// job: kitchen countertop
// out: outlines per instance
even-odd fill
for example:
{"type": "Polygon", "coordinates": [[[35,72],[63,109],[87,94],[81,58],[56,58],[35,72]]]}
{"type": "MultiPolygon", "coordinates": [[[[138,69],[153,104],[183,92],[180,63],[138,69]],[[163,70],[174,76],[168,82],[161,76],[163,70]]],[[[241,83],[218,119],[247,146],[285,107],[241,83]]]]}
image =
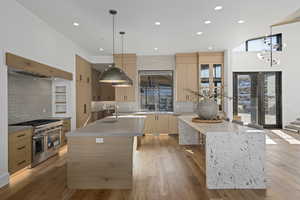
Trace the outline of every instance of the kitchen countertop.
{"type": "Polygon", "coordinates": [[[32,127],[30,126],[8,126],[8,134],[17,132],[25,130],[32,129],[32,127]]]}
{"type": "Polygon", "coordinates": [[[103,119],[94,122],[90,124],[83,128],[78,129],[69,133],[67,133],[67,137],[80,136],[134,136],[141,136],[143,135],[144,123],[145,116],[125,115],[124,115],[119,117],[118,121],[117,119],[116,121],[114,116],[107,117],[103,119]]]}
{"type": "Polygon", "coordinates": [[[227,132],[240,132],[238,133],[246,132],[261,133],[265,134],[263,130],[259,130],[245,126],[243,126],[233,123],[225,121],[224,121],[221,123],[196,123],[192,122],[192,118],[196,117],[197,115],[193,114],[195,115],[182,115],[177,118],[180,120],[181,120],[189,125],[195,129],[203,134],[206,134],[212,132],[218,132],[222,133],[227,132]]]}
{"type": "Polygon", "coordinates": [[[50,117],[47,119],[56,119],[60,120],[71,119],[71,117],[50,117]]]}
{"type": "Polygon", "coordinates": [[[122,116],[122,115],[126,115],[130,114],[131,115],[152,115],[150,114],[165,115],[163,114],[168,115],[172,115],[176,116],[185,115],[194,114],[192,113],[187,113],[171,112],[162,112],[164,111],[160,112],[161,111],[153,112],[146,112],[139,111],[135,112],[122,112],[118,113],[122,116]]]}

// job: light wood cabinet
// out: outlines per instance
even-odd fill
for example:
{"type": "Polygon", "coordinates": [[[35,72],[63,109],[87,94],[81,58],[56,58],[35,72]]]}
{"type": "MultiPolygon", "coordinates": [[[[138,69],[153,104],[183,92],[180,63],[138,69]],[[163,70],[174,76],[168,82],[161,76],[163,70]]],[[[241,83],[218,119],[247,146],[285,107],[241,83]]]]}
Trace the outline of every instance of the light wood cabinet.
{"type": "Polygon", "coordinates": [[[172,115],[164,114],[150,114],[149,116],[148,114],[145,120],[144,131],[145,134],[173,134],[178,133],[177,128],[177,117],[172,115]]]}
{"type": "Polygon", "coordinates": [[[63,120],[62,135],[61,137],[62,143],[60,144],[65,145],[67,142],[66,133],[70,132],[71,130],[71,123],[70,119],[65,119],[63,120]]]}
{"type": "Polygon", "coordinates": [[[133,155],[134,137],[101,137],[104,142],[100,144],[94,141],[98,138],[93,136],[78,137],[69,137],[68,157],[67,168],[67,186],[71,189],[128,189],[132,188],[133,176],[133,155]]]}
{"type": "Polygon", "coordinates": [[[150,134],[154,133],[155,117],[155,115],[147,115],[144,123],[144,133],[148,133],[150,134]]]}
{"type": "Polygon", "coordinates": [[[171,115],[158,115],[156,116],[155,131],[158,133],[168,134],[169,132],[169,116],[171,115]]]}
{"type": "Polygon", "coordinates": [[[137,77],[136,54],[124,54],[123,61],[123,67],[122,64],[122,55],[120,54],[115,54],[114,57],[114,61],[117,67],[120,67],[133,81],[133,85],[132,87],[120,88],[116,88],[115,91],[115,97],[116,101],[121,102],[132,102],[136,100],[136,96],[135,92],[136,88],[137,77]]]}
{"type": "Polygon", "coordinates": [[[9,171],[11,175],[21,169],[25,168],[31,164],[32,156],[32,129],[28,129],[24,130],[12,133],[9,134],[8,149],[9,171]]]}
{"type": "Polygon", "coordinates": [[[199,89],[200,93],[204,93],[211,94],[213,95],[215,100],[218,104],[219,106],[219,110],[222,111],[223,110],[224,98],[224,52],[199,52],[198,54],[199,72],[199,89]]]}
{"type": "Polygon", "coordinates": [[[197,53],[188,53],[184,54],[176,54],[176,100],[180,102],[188,102],[197,101],[197,98],[188,91],[186,90],[198,91],[198,64],[197,53]]]}
{"type": "Polygon", "coordinates": [[[34,74],[47,77],[55,77],[64,79],[69,80],[73,80],[73,74],[69,72],[64,71],[57,68],[34,61],[26,58],[9,53],[6,53],[6,63],[9,67],[23,71],[34,74]]]}
{"type": "Polygon", "coordinates": [[[111,84],[107,83],[101,83],[100,84],[99,79],[101,76],[101,72],[98,71],[94,69],[92,69],[92,100],[95,101],[114,101],[115,99],[115,89],[111,84]]]}
{"type": "Polygon", "coordinates": [[[94,69],[92,69],[92,101],[100,101],[101,95],[101,85],[99,81],[99,77],[101,76],[101,73],[98,71],[94,69]]]}
{"type": "Polygon", "coordinates": [[[169,133],[172,134],[178,134],[178,120],[177,116],[171,115],[170,115],[168,119],[169,119],[169,133]]]}
{"type": "Polygon", "coordinates": [[[86,125],[91,117],[91,110],[92,92],[91,77],[92,73],[91,70],[91,65],[89,62],[78,56],[76,56],[76,106],[77,124],[77,128],[80,128],[86,125]]]}

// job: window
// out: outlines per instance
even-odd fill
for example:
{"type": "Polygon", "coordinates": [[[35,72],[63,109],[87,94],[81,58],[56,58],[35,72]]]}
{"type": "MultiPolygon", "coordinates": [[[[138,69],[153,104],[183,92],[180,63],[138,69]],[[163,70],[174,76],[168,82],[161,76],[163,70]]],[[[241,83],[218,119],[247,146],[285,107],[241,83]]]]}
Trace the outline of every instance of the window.
{"type": "Polygon", "coordinates": [[[173,71],[150,71],[139,71],[139,80],[140,102],[140,111],[173,111],[173,71]]]}
{"type": "Polygon", "coordinates": [[[273,51],[282,51],[282,34],[280,33],[281,34],[271,35],[273,36],[262,37],[251,39],[246,41],[246,51],[262,51],[267,50],[265,51],[270,51],[271,47],[271,40],[272,42],[273,51]]]}

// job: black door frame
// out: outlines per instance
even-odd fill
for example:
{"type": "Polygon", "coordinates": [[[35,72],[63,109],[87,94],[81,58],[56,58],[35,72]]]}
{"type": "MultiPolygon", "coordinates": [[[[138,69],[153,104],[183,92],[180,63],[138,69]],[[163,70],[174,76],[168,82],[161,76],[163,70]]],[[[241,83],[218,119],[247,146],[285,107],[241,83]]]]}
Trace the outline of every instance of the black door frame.
{"type": "MultiPolygon", "coordinates": [[[[282,73],[277,71],[264,71],[262,72],[233,72],[233,114],[236,115],[238,114],[238,82],[237,84],[238,78],[237,80],[238,75],[250,75],[252,80],[251,85],[251,91],[252,89],[251,96],[254,100],[257,97],[258,102],[252,101],[253,104],[258,106],[257,120],[258,124],[263,125],[264,128],[271,129],[275,128],[276,129],[281,129],[282,127],[282,73]],[[275,85],[276,89],[276,124],[271,124],[266,125],[265,122],[264,93],[263,86],[264,88],[264,74],[270,72],[275,73],[276,81],[275,85]],[[257,88],[256,88],[252,86],[256,83],[257,88]]],[[[251,119],[257,116],[253,116],[253,112],[251,112],[251,119]]]]}

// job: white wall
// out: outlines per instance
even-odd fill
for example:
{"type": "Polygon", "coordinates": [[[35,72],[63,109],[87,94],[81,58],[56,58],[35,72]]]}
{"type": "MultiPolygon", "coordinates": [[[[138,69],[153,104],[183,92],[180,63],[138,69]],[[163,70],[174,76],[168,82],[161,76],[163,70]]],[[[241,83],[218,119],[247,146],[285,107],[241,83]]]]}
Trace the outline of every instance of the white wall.
{"type": "MultiPolygon", "coordinates": [[[[0,11],[1,15],[0,20],[1,27],[0,36],[0,93],[0,144],[0,187],[7,182],[7,134],[7,83],[7,68],[4,56],[5,52],[9,52],[43,63],[56,67],[69,72],[73,73],[75,79],[75,53],[87,59],[89,58],[88,54],[71,41],[50,27],[44,22],[23,7],[14,0],[1,0],[0,7],[0,11]]],[[[76,120],[75,99],[75,83],[71,85],[72,97],[72,126],[74,129],[76,120]]]]}
{"type": "Polygon", "coordinates": [[[92,63],[98,64],[101,63],[99,64],[112,63],[113,61],[113,56],[90,56],[89,62],[90,61],[92,63]]]}
{"type": "Polygon", "coordinates": [[[300,44],[300,23],[296,23],[274,28],[274,33],[283,33],[283,42],[286,46],[281,53],[275,53],[274,57],[280,58],[280,65],[271,68],[268,64],[263,61],[260,61],[257,57],[257,52],[232,52],[231,58],[231,62],[232,72],[251,71],[282,71],[282,93],[283,115],[283,126],[294,120],[298,117],[300,117],[300,95],[299,91],[300,79],[300,64],[299,60],[300,44]]]}
{"type": "Polygon", "coordinates": [[[8,155],[7,157],[8,151],[8,146],[7,133],[8,125],[7,127],[8,121],[8,117],[7,110],[8,112],[7,95],[7,69],[4,65],[3,49],[0,49],[0,54],[1,52],[0,59],[0,110],[0,187],[8,183],[8,177],[9,179],[8,170],[8,155]]]}
{"type": "Polygon", "coordinates": [[[233,97],[233,85],[232,68],[231,70],[232,64],[231,66],[232,59],[231,61],[232,56],[230,55],[232,55],[230,50],[226,50],[224,53],[224,97],[224,111],[227,115],[228,118],[232,119],[233,117],[233,102],[231,97],[233,97]]]}

